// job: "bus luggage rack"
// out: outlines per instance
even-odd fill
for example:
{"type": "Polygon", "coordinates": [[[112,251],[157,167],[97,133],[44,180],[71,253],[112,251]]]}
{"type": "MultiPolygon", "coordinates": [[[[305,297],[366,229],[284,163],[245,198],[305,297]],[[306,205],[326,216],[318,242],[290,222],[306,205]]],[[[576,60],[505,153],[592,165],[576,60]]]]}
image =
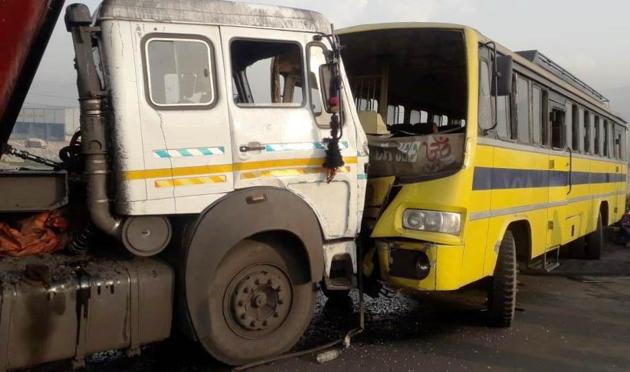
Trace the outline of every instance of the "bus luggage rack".
{"type": "Polygon", "coordinates": [[[529,50],[527,51],[518,51],[517,54],[538,65],[566,82],[597,99],[605,105],[609,105],[610,100],[583,81],[537,50],[529,50]]]}

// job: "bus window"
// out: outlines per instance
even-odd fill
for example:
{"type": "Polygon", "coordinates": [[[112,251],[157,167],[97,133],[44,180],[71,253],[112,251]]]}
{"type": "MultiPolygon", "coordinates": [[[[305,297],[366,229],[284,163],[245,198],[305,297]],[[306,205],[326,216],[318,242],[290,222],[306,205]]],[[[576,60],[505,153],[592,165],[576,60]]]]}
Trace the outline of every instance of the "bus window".
{"type": "Polygon", "coordinates": [[[411,110],[410,114],[409,123],[413,125],[420,124],[420,118],[421,120],[420,113],[418,110],[411,110]]]}
{"type": "Polygon", "coordinates": [[[590,140],[591,136],[590,115],[589,111],[584,110],[583,113],[583,140],[584,138],[583,149],[584,153],[590,153],[591,151],[590,145],[591,141],[590,140]]]}
{"type": "Polygon", "coordinates": [[[388,106],[387,125],[395,125],[404,124],[405,122],[405,108],[400,105],[396,106],[390,105],[388,106]]]}
{"type": "Polygon", "coordinates": [[[517,80],[517,96],[516,100],[517,112],[517,138],[519,142],[525,143],[529,143],[530,139],[529,116],[529,104],[528,85],[528,81],[519,77],[517,80]]]}
{"type": "Polygon", "coordinates": [[[622,152],[621,143],[622,137],[621,132],[619,129],[615,129],[615,133],[614,138],[615,138],[614,143],[614,157],[617,159],[622,159],[622,155],[621,150],[622,152]]]}
{"type": "Polygon", "coordinates": [[[428,116],[429,116],[427,111],[421,111],[420,114],[420,122],[421,124],[425,124],[428,123],[428,116]]]}
{"type": "Polygon", "coordinates": [[[601,155],[601,135],[600,120],[599,116],[595,116],[594,123],[594,154],[599,155],[601,155]]]}
{"type": "Polygon", "coordinates": [[[552,148],[560,149],[565,147],[565,140],[564,136],[565,130],[565,114],[564,110],[554,108],[551,113],[551,144],[552,148]]]}
{"type": "Polygon", "coordinates": [[[499,137],[503,139],[507,139],[511,138],[510,113],[510,105],[509,96],[498,96],[497,99],[497,133],[499,137]]]}
{"type": "Polygon", "coordinates": [[[440,118],[439,125],[440,127],[444,127],[449,125],[449,119],[447,115],[442,115],[440,118]]]}
{"type": "Polygon", "coordinates": [[[539,87],[535,86],[532,89],[532,131],[533,143],[543,145],[544,131],[543,102],[542,103],[543,96],[542,91],[539,87]]]}
{"type": "Polygon", "coordinates": [[[572,150],[575,151],[580,151],[579,144],[580,146],[579,128],[580,130],[579,121],[579,113],[578,106],[576,105],[572,105],[572,113],[571,117],[572,127],[572,150]]]}

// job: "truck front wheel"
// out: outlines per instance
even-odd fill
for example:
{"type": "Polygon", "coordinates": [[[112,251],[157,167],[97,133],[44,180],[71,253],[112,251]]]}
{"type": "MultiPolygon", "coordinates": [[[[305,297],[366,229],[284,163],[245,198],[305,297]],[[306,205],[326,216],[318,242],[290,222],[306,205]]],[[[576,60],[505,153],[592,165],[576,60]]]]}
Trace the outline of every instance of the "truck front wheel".
{"type": "MultiPolygon", "coordinates": [[[[291,278],[290,269],[291,262],[272,243],[249,239],[241,242],[223,259],[210,283],[208,308],[210,319],[210,329],[207,337],[200,341],[209,353],[219,360],[230,365],[240,365],[283,353],[289,350],[297,343],[311,320],[313,308],[314,287],[311,282],[297,283],[291,278]]],[[[197,312],[202,309],[190,309],[197,312]]]]}

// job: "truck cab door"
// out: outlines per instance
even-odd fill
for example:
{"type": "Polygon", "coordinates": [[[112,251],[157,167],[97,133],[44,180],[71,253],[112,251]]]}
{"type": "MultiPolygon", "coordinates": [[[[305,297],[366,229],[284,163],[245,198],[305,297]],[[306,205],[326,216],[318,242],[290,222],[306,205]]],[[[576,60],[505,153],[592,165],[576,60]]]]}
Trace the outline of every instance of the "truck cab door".
{"type": "Polygon", "coordinates": [[[334,182],[327,183],[323,166],[326,146],[323,140],[331,135],[319,91],[321,85],[318,74],[311,73],[312,67],[309,63],[310,46],[313,42],[313,34],[296,32],[227,27],[221,27],[223,45],[228,89],[231,89],[229,103],[233,143],[232,148],[234,163],[234,184],[236,189],[265,185],[285,188],[299,195],[311,206],[319,218],[326,238],[354,237],[357,231],[357,156],[354,127],[346,130],[339,144],[346,164],[340,171],[334,182]]]}
{"type": "Polygon", "coordinates": [[[142,149],[146,173],[147,208],[156,213],[199,213],[212,202],[233,189],[231,142],[227,103],[230,99],[226,95],[225,76],[219,30],[216,26],[174,25],[161,24],[155,27],[145,24],[138,24],[136,29],[148,32],[138,32],[135,40],[141,51],[143,81],[138,83],[138,89],[145,96],[139,100],[142,141],[139,145],[142,149]]]}

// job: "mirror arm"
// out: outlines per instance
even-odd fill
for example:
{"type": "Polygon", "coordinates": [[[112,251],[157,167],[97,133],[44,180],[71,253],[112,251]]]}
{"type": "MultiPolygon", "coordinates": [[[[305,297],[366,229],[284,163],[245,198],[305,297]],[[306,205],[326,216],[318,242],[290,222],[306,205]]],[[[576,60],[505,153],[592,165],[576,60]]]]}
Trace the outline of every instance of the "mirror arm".
{"type": "Polygon", "coordinates": [[[327,53],[327,63],[330,67],[331,73],[331,77],[329,97],[330,102],[328,104],[331,108],[332,113],[330,126],[331,128],[330,137],[324,140],[327,145],[325,161],[323,166],[327,171],[327,183],[332,182],[336,176],[339,168],[345,165],[339,146],[339,141],[343,136],[343,112],[341,92],[342,88],[342,78],[340,69],[341,53],[340,41],[334,30],[334,26],[331,24],[331,35],[321,34],[315,35],[315,40],[327,39],[331,47],[330,53],[327,53]]]}
{"type": "Polygon", "coordinates": [[[490,131],[495,130],[498,126],[498,78],[497,55],[497,51],[496,44],[494,41],[490,41],[485,44],[486,47],[491,48],[492,53],[491,57],[492,65],[492,83],[494,86],[494,108],[492,111],[493,121],[493,125],[489,128],[483,131],[484,135],[487,135],[490,131]]]}

